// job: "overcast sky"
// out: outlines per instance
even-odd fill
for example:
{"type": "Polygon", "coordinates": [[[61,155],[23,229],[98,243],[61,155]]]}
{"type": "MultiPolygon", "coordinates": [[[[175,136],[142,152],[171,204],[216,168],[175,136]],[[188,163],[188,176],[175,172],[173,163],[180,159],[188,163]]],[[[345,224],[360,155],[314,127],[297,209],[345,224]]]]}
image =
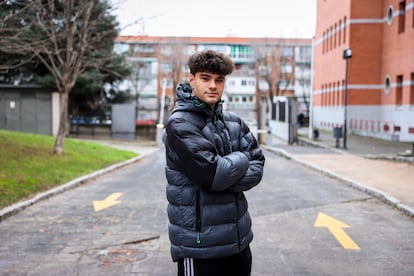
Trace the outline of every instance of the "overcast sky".
{"type": "Polygon", "coordinates": [[[203,1],[191,0],[111,0],[117,8],[116,13],[122,28],[121,35],[137,35],[146,34],[152,36],[186,36],[219,37],[231,36],[248,37],[281,37],[312,38],[315,32],[316,10],[316,0],[207,0],[203,1]],[[142,18],[138,24],[125,28],[129,24],[142,18]]]}

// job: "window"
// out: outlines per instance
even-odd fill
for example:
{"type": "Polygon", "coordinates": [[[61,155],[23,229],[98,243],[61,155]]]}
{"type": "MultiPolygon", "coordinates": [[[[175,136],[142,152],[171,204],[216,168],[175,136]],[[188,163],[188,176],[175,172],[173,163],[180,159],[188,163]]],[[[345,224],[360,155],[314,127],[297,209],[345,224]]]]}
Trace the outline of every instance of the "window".
{"type": "Polygon", "coordinates": [[[411,8],[412,12],[412,26],[414,29],[414,7],[411,8]]]}
{"type": "Polygon", "coordinates": [[[282,56],[285,57],[292,57],[293,55],[293,48],[291,47],[283,47],[282,50],[282,56]]]}
{"type": "Polygon", "coordinates": [[[299,47],[300,51],[300,59],[303,60],[311,60],[312,56],[312,47],[310,46],[301,46],[303,47],[299,47]]]}
{"type": "Polygon", "coordinates": [[[322,107],[325,107],[326,105],[326,94],[324,90],[321,97],[322,107]]]}
{"type": "Polygon", "coordinates": [[[336,93],[337,98],[336,101],[336,105],[339,106],[341,102],[341,101],[340,97],[341,93],[340,81],[337,81],[337,85],[338,91],[336,93]]]}
{"type": "Polygon", "coordinates": [[[152,63],[150,62],[142,61],[138,61],[134,62],[134,60],[131,64],[133,67],[134,72],[136,77],[140,78],[140,79],[144,78],[148,78],[151,76],[152,72],[152,63]]]}
{"type": "Polygon", "coordinates": [[[345,15],[344,20],[344,25],[343,38],[343,42],[345,45],[346,41],[346,29],[347,19],[345,15]]]}
{"type": "Polygon", "coordinates": [[[173,86],[173,80],[171,79],[163,79],[165,78],[161,79],[160,84],[161,87],[164,87],[165,84],[165,88],[172,88],[173,86]]]}
{"type": "Polygon", "coordinates": [[[399,3],[399,16],[398,29],[398,33],[403,33],[405,30],[405,13],[406,3],[407,2],[403,1],[399,3]]]}
{"type": "Polygon", "coordinates": [[[329,83],[328,86],[327,101],[327,106],[331,106],[332,104],[332,98],[331,100],[332,94],[332,83],[329,83]]]}
{"type": "Polygon", "coordinates": [[[253,56],[253,52],[251,46],[237,45],[236,46],[232,46],[230,52],[230,57],[235,58],[252,58],[253,56]]]}
{"type": "Polygon", "coordinates": [[[331,51],[333,48],[333,28],[331,25],[329,35],[329,39],[330,43],[329,48],[331,51]]]}
{"type": "Polygon", "coordinates": [[[283,101],[278,101],[277,110],[278,108],[278,117],[279,121],[284,122],[286,121],[285,116],[285,104],[287,104],[283,101]]]}
{"type": "Polygon", "coordinates": [[[129,48],[129,45],[125,43],[115,43],[114,46],[114,51],[119,54],[128,52],[129,48]]]}
{"type": "Polygon", "coordinates": [[[288,88],[290,84],[290,80],[283,79],[285,80],[280,80],[278,83],[277,88],[278,86],[279,91],[284,91],[288,88]]]}
{"type": "Polygon", "coordinates": [[[183,54],[186,55],[191,55],[196,52],[196,47],[193,45],[186,45],[188,46],[184,46],[183,49],[183,54]]]}
{"type": "Polygon", "coordinates": [[[281,73],[290,73],[288,74],[292,73],[293,69],[292,71],[292,65],[290,64],[282,64],[280,69],[281,71],[281,73]]]}
{"type": "Polygon", "coordinates": [[[150,53],[154,53],[155,51],[154,47],[152,45],[140,44],[136,44],[134,47],[134,53],[148,53],[146,54],[150,53]]]}
{"type": "Polygon", "coordinates": [[[251,47],[247,46],[245,46],[240,48],[240,57],[245,58],[251,58],[252,56],[252,51],[251,47]]]}
{"type": "Polygon", "coordinates": [[[166,56],[167,57],[172,56],[173,52],[174,51],[172,46],[166,45],[165,45],[161,47],[161,51],[162,55],[166,56]]]}
{"type": "Polygon", "coordinates": [[[323,40],[322,47],[322,53],[324,54],[326,50],[325,49],[326,41],[325,32],[323,32],[323,37],[322,35],[323,40]]]}
{"type": "Polygon", "coordinates": [[[295,58],[297,62],[302,62],[300,61],[307,62],[311,60],[312,53],[311,52],[312,49],[311,46],[296,46],[295,49],[295,58]]]}
{"type": "Polygon", "coordinates": [[[242,79],[240,83],[241,83],[241,86],[247,86],[254,87],[255,85],[255,80],[251,79],[242,79]]]}
{"type": "Polygon", "coordinates": [[[342,22],[343,21],[339,20],[339,24],[338,37],[338,46],[342,45],[341,44],[342,35],[341,37],[342,26],[342,22]]]}
{"type": "Polygon", "coordinates": [[[161,72],[164,73],[168,73],[172,72],[174,67],[172,63],[168,62],[162,62],[161,65],[161,72]]]}
{"type": "Polygon", "coordinates": [[[397,106],[401,106],[402,105],[403,87],[403,77],[402,75],[398,75],[397,77],[396,92],[396,96],[395,101],[397,106]]]}

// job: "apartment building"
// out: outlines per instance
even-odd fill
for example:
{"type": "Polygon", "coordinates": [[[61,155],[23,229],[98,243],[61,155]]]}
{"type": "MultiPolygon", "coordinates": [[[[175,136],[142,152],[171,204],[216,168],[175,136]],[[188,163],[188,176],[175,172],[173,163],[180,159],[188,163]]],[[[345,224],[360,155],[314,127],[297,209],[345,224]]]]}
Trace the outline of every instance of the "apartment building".
{"type": "Polygon", "coordinates": [[[235,71],[228,77],[223,97],[225,109],[232,111],[238,114],[249,123],[256,125],[258,117],[263,119],[262,125],[264,125],[270,108],[263,108],[269,103],[268,99],[278,95],[295,96],[299,98],[301,103],[300,108],[306,112],[309,102],[310,88],[312,43],[311,39],[248,38],[244,37],[166,37],[144,36],[120,36],[116,39],[115,48],[117,52],[127,52],[129,61],[133,66],[134,72],[126,83],[134,96],[138,106],[137,123],[153,122],[164,123],[175,102],[175,94],[174,87],[180,82],[186,79],[189,72],[186,63],[189,56],[195,52],[206,49],[213,49],[229,55],[235,64],[235,71]],[[262,116],[258,116],[258,109],[263,112],[262,116]]]}
{"type": "Polygon", "coordinates": [[[344,0],[340,1],[326,0],[317,0],[317,12],[316,31],[313,43],[314,53],[314,66],[312,109],[313,128],[327,129],[331,131],[333,127],[343,127],[345,122],[349,132],[361,135],[380,138],[387,140],[408,141],[414,141],[414,0],[344,0]],[[353,51],[351,56],[346,56],[346,49],[353,51]]]}

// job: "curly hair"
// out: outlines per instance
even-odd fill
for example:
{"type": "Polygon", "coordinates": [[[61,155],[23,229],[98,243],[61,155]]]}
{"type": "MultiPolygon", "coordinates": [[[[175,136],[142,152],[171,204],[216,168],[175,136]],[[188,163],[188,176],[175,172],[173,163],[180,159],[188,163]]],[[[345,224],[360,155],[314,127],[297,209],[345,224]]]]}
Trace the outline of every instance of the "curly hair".
{"type": "Polygon", "coordinates": [[[233,72],[234,66],[232,60],[227,56],[219,52],[211,50],[203,50],[205,51],[198,52],[194,54],[189,58],[188,65],[190,69],[190,74],[194,75],[198,72],[205,72],[212,73],[220,75],[228,75],[233,72]]]}

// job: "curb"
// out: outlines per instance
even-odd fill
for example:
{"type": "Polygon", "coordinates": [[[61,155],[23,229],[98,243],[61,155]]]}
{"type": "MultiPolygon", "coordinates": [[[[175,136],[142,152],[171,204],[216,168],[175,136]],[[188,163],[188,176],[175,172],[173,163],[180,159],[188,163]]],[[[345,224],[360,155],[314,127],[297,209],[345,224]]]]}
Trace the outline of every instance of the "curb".
{"type": "Polygon", "coordinates": [[[66,183],[41,193],[35,195],[34,197],[27,200],[21,201],[6,207],[0,210],[0,222],[9,217],[38,202],[49,198],[55,195],[59,194],[76,187],[84,184],[92,179],[103,175],[116,170],[120,168],[131,164],[145,157],[147,155],[141,155],[122,162],[111,165],[105,168],[80,177],[74,179],[66,183]]]}
{"type": "MultiPolygon", "coordinates": [[[[298,163],[335,179],[339,180],[344,183],[348,186],[357,190],[364,192],[401,211],[405,214],[410,217],[414,217],[414,209],[402,203],[398,199],[391,195],[381,190],[374,188],[368,186],[345,177],[326,169],[320,167],[295,157],[291,154],[284,150],[262,145],[263,148],[292,160],[298,163]]],[[[324,146],[322,147],[330,149],[329,147],[324,146]]]]}

